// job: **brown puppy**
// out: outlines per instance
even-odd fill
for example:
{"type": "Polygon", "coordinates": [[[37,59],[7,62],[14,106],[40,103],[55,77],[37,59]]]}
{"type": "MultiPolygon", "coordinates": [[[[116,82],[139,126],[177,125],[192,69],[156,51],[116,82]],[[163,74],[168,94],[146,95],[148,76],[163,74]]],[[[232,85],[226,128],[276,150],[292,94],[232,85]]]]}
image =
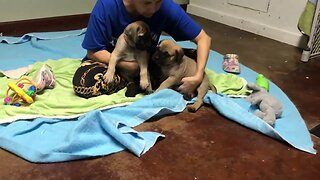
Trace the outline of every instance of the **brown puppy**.
{"type": "MultiPolygon", "coordinates": [[[[147,24],[142,21],[137,21],[128,25],[118,39],[114,50],[111,55],[107,72],[104,76],[104,78],[107,83],[111,83],[113,80],[116,65],[119,60],[133,61],[137,61],[140,68],[140,85],[141,89],[146,90],[148,93],[152,91],[148,69],[148,63],[150,56],[147,50],[150,48],[152,39],[151,38],[150,30],[147,24]]],[[[129,83],[134,81],[134,76],[123,71],[123,68],[119,73],[126,78],[129,83]]]]}
{"type": "MultiPolygon", "coordinates": [[[[181,83],[181,80],[185,77],[193,76],[196,72],[196,61],[184,55],[182,48],[175,43],[174,41],[170,40],[164,40],[160,42],[160,43],[156,52],[153,54],[152,59],[161,69],[164,77],[164,81],[160,85],[156,92],[162,89],[167,88],[172,88],[176,89],[181,83]]],[[[188,111],[192,112],[196,112],[203,104],[203,98],[210,88],[216,94],[216,89],[213,85],[209,83],[207,76],[205,75],[201,84],[197,89],[197,99],[195,103],[191,105],[188,105],[188,111]]]]}

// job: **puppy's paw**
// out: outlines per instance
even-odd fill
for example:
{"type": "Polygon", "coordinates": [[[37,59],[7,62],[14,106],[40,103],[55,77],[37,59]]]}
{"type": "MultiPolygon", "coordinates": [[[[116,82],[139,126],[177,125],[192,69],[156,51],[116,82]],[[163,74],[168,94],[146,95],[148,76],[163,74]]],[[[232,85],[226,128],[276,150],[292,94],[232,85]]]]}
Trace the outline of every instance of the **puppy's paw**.
{"type": "Polygon", "coordinates": [[[112,83],[114,78],[112,74],[107,72],[108,73],[105,73],[103,77],[105,82],[109,84],[110,83],[112,83]]]}
{"type": "Polygon", "coordinates": [[[264,118],[266,115],[266,113],[259,110],[258,110],[255,112],[256,116],[257,116],[262,119],[264,119],[264,118]]]}
{"type": "Polygon", "coordinates": [[[156,91],[152,90],[148,90],[148,87],[145,91],[145,94],[148,94],[146,95],[154,93],[156,91]]]}
{"type": "Polygon", "coordinates": [[[195,112],[200,108],[198,107],[197,106],[193,104],[194,105],[188,105],[187,108],[189,112],[195,113],[195,112]]]}
{"type": "Polygon", "coordinates": [[[267,123],[272,126],[274,126],[275,122],[276,119],[269,117],[265,117],[263,120],[267,123]]]}
{"type": "Polygon", "coordinates": [[[154,91],[152,88],[152,86],[150,82],[149,85],[146,89],[146,93],[149,94],[153,93],[154,91]]]}
{"type": "Polygon", "coordinates": [[[150,84],[148,80],[145,80],[141,79],[140,81],[140,85],[141,89],[146,90],[148,90],[149,86],[150,86],[151,89],[151,82],[150,84]]]}

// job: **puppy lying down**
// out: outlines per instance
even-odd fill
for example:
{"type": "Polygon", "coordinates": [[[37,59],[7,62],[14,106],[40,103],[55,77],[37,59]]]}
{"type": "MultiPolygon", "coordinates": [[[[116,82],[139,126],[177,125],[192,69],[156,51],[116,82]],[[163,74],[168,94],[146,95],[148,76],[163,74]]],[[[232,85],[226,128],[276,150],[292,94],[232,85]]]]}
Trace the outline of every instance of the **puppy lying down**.
{"type": "MultiPolygon", "coordinates": [[[[163,81],[160,85],[156,92],[162,89],[169,88],[177,89],[180,84],[181,84],[181,80],[185,77],[193,76],[196,72],[196,61],[184,55],[183,49],[179,46],[172,40],[162,40],[159,45],[158,48],[152,57],[152,61],[160,67],[162,72],[163,77],[163,81]]],[[[196,112],[203,104],[203,98],[210,88],[216,94],[216,89],[213,85],[209,83],[208,77],[205,75],[201,84],[197,89],[197,99],[195,103],[187,106],[188,111],[192,112],[196,112]]]]}

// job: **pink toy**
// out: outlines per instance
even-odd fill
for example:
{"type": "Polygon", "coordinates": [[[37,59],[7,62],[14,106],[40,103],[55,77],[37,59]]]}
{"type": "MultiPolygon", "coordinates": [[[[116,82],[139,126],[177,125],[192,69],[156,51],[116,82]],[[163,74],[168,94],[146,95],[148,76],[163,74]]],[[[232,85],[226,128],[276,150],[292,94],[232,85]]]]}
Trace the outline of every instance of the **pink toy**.
{"type": "Polygon", "coordinates": [[[230,73],[240,73],[240,67],[239,60],[239,56],[235,54],[226,54],[224,57],[223,66],[223,70],[230,73]]]}

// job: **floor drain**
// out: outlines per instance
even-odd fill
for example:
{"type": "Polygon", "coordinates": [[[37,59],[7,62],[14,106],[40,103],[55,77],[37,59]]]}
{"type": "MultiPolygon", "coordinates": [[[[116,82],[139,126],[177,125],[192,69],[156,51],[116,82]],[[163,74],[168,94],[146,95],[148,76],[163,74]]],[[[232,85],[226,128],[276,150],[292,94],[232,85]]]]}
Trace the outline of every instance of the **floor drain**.
{"type": "Polygon", "coordinates": [[[320,138],[320,124],[316,126],[310,130],[311,133],[316,136],[320,138]]]}

